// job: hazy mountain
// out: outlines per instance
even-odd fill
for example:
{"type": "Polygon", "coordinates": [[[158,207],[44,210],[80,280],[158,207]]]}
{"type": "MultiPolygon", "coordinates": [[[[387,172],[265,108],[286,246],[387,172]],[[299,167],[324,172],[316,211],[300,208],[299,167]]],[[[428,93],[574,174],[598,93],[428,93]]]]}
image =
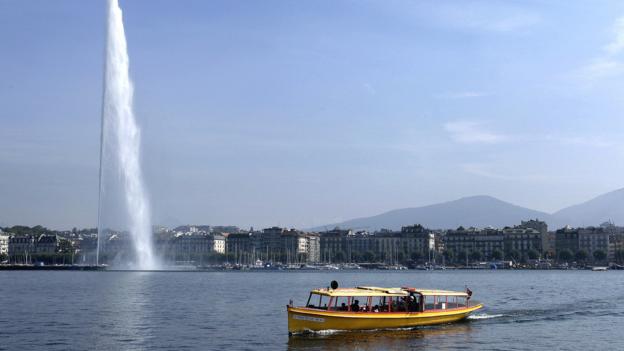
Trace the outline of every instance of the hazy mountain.
{"type": "Polygon", "coordinates": [[[537,218],[550,223],[552,219],[550,214],[514,205],[489,196],[471,196],[452,201],[420,207],[394,210],[374,216],[354,219],[339,223],[313,228],[315,230],[321,230],[330,229],[338,226],[342,228],[365,229],[370,231],[383,228],[399,230],[401,226],[418,223],[428,228],[443,229],[456,228],[460,225],[466,227],[472,226],[479,227],[501,227],[520,224],[521,220],[533,219],[537,218]]]}
{"type": "Polygon", "coordinates": [[[624,189],[620,189],[601,195],[583,203],[565,208],[553,214],[553,223],[549,223],[549,227],[557,228],[565,226],[567,224],[571,226],[596,226],[606,221],[611,221],[618,225],[624,225],[624,189]]]}

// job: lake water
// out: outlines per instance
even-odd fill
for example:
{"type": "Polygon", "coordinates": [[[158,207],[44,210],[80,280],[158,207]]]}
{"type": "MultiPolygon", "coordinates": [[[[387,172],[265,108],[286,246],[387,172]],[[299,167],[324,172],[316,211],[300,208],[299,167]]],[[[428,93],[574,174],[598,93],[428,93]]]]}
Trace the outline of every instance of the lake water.
{"type": "Polygon", "coordinates": [[[282,272],[98,272],[0,271],[0,350],[135,350],[150,349],[255,350],[382,350],[401,349],[424,350],[543,350],[560,349],[589,350],[624,349],[622,334],[624,316],[624,272],[558,271],[396,271],[282,272]],[[398,331],[340,332],[317,335],[288,337],[285,306],[291,298],[298,304],[304,304],[310,289],[327,286],[334,278],[342,285],[411,286],[463,290],[467,284],[474,293],[474,298],[487,306],[473,318],[463,323],[398,331]]]}

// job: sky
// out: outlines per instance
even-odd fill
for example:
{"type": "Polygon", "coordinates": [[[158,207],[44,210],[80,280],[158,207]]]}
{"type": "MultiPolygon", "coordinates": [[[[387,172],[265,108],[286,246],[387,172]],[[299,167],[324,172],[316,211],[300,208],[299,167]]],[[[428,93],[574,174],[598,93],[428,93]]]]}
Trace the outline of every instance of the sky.
{"type": "MultiPolygon", "coordinates": [[[[307,228],[406,207],[415,207],[475,195],[490,195],[518,205],[549,212],[587,200],[602,193],[624,187],[624,2],[512,1],[285,1],[120,0],[123,12],[135,92],[135,112],[142,129],[142,159],[154,223],[170,225],[188,223],[262,228],[273,225],[307,228]]],[[[0,0],[0,225],[39,224],[58,229],[97,226],[99,147],[105,36],[106,1],[60,0],[0,0]]]]}

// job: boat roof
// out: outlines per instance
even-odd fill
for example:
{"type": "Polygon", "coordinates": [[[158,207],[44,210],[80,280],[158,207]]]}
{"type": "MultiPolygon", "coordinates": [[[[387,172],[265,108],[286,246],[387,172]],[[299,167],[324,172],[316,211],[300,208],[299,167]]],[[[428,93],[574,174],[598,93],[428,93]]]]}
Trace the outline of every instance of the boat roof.
{"type": "Polygon", "coordinates": [[[443,290],[425,289],[411,288],[383,287],[359,286],[354,288],[348,288],[326,289],[327,288],[313,290],[312,293],[331,297],[362,296],[400,296],[398,297],[406,296],[411,292],[417,293],[426,296],[468,296],[468,293],[463,292],[443,290]]]}
{"type": "Polygon", "coordinates": [[[423,289],[409,288],[409,291],[413,291],[420,294],[424,296],[456,296],[467,297],[468,295],[466,292],[458,291],[443,290],[433,289],[423,289]]]}
{"type": "Polygon", "coordinates": [[[334,297],[345,296],[407,296],[408,292],[399,288],[389,288],[367,287],[357,287],[353,288],[324,289],[316,289],[311,292],[317,294],[334,297]]]}

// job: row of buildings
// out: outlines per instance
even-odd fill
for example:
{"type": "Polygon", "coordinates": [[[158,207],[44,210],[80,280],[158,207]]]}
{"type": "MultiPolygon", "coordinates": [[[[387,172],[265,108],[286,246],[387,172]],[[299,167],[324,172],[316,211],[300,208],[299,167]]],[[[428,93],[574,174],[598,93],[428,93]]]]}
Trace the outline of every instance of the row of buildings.
{"type": "MultiPolygon", "coordinates": [[[[537,220],[529,220],[513,227],[497,228],[459,228],[452,230],[432,230],[416,225],[402,227],[400,231],[382,230],[374,233],[341,229],[335,229],[323,232],[312,232],[276,227],[259,230],[241,230],[235,227],[184,226],[171,230],[162,227],[154,233],[154,245],[158,254],[170,261],[196,263],[228,262],[242,264],[254,264],[259,261],[295,264],[351,262],[382,262],[386,263],[429,262],[467,264],[474,261],[507,259],[517,261],[539,258],[550,258],[568,261],[575,259],[587,261],[615,261],[624,260],[624,228],[607,223],[597,227],[575,228],[566,227],[550,232],[545,222],[537,220]]],[[[4,253],[12,263],[29,262],[36,255],[72,254],[77,257],[75,263],[94,263],[98,246],[96,233],[69,233],[65,236],[45,234],[37,235],[11,235],[0,233],[0,258],[4,253]]],[[[108,232],[100,242],[99,255],[100,262],[109,263],[133,254],[132,247],[128,233],[108,232]]]]}
{"type": "Polygon", "coordinates": [[[9,259],[14,263],[31,263],[35,260],[40,260],[43,258],[50,258],[56,255],[60,257],[63,255],[72,255],[74,252],[71,242],[67,239],[58,235],[54,234],[26,235],[9,235],[0,231],[0,257],[9,259]]]}

